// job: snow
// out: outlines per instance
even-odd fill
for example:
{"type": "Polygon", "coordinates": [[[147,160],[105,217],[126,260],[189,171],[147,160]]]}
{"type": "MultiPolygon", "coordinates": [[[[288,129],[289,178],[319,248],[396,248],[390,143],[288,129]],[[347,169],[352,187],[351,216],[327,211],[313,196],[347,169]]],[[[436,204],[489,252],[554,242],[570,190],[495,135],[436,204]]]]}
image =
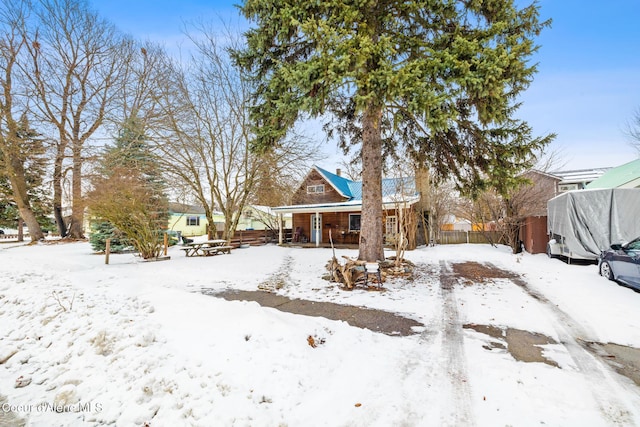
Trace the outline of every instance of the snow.
{"type": "MultiPolygon", "coordinates": [[[[539,255],[512,255],[508,248],[485,245],[444,245],[407,252],[406,257],[427,271],[413,280],[396,279],[385,282],[385,291],[345,291],[321,278],[332,250],[277,247],[273,245],[234,250],[231,254],[187,259],[177,247],[169,249],[170,260],[146,263],[130,254],[111,255],[109,265],[85,243],[23,245],[0,243],[0,422],[9,410],[32,426],[138,425],[167,426],[456,426],[536,425],[583,426],[640,425],[640,388],[578,345],[580,340],[640,347],[640,294],[599,277],[595,265],[571,265],[539,255]],[[426,327],[409,337],[389,336],[328,319],[286,313],[251,302],[225,300],[200,293],[204,290],[255,290],[269,286],[284,296],[393,311],[421,322],[426,327]],[[487,347],[497,339],[461,326],[471,323],[541,333],[554,341],[542,346],[544,356],[559,366],[518,361],[503,349],[487,347]],[[483,262],[520,274],[527,288],[506,279],[493,279],[484,283],[458,284],[446,293],[440,286],[440,272],[457,262],[483,262]],[[307,343],[310,335],[318,345],[314,348],[307,343]],[[17,380],[30,384],[16,388],[17,380]]],[[[337,257],[358,255],[355,250],[337,250],[337,257]]]]}

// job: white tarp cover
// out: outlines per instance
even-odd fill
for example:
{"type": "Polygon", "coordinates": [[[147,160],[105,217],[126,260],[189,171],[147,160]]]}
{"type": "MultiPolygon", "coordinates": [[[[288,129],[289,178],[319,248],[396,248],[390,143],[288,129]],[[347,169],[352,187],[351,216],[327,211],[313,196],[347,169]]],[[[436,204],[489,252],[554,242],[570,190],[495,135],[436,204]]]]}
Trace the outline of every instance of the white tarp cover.
{"type": "Polygon", "coordinates": [[[629,242],[640,235],[640,222],[638,216],[640,212],[640,189],[626,189],[617,188],[611,189],[577,190],[564,193],[548,201],[548,233],[563,236],[564,242],[574,254],[586,258],[594,258],[614,243],[629,242]]]}

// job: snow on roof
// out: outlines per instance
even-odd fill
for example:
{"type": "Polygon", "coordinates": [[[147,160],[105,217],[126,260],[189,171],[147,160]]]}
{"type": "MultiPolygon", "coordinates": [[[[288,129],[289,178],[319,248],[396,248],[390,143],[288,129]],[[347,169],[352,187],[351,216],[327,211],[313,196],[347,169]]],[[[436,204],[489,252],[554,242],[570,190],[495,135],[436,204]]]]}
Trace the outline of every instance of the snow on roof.
{"type": "Polygon", "coordinates": [[[599,168],[585,169],[565,171],[561,171],[551,172],[551,174],[561,178],[560,184],[581,183],[588,183],[602,176],[605,172],[612,168],[607,167],[603,168],[599,168]]]}
{"type": "MultiPolygon", "coordinates": [[[[281,206],[273,208],[273,211],[280,213],[297,212],[321,212],[360,211],[362,208],[362,199],[353,199],[348,201],[342,202],[311,204],[297,205],[281,206]]],[[[419,195],[414,195],[400,199],[388,196],[383,198],[383,209],[392,209],[399,203],[404,203],[410,206],[417,202],[419,199],[419,195]]]]}
{"type": "MultiPolygon", "coordinates": [[[[325,170],[317,166],[313,166],[341,195],[351,200],[362,201],[362,181],[354,181],[332,173],[325,170]]],[[[401,195],[408,196],[413,196],[417,194],[414,177],[403,177],[399,178],[382,178],[382,193],[383,197],[399,198],[401,195]]]]}

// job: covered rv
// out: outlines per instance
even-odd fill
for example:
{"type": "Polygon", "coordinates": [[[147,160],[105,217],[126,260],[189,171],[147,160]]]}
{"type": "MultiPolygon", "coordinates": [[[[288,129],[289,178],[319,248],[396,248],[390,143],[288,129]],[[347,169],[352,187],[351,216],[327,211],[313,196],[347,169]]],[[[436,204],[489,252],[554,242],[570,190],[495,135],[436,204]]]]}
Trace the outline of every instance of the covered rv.
{"type": "Polygon", "coordinates": [[[611,189],[577,190],[564,193],[550,200],[547,205],[548,214],[547,223],[550,240],[548,245],[547,252],[551,257],[560,256],[570,259],[578,259],[595,260],[602,250],[608,249],[612,243],[629,242],[640,235],[640,189],[614,188],[611,189]]]}

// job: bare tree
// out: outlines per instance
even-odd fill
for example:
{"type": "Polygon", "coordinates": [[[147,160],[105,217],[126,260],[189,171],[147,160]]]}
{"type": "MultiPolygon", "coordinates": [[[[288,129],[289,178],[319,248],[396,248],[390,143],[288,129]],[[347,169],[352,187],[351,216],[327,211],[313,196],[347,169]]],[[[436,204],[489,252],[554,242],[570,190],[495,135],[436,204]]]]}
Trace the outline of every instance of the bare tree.
{"type": "Polygon", "coordinates": [[[635,148],[640,154],[640,107],[635,112],[633,117],[627,126],[627,130],[626,132],[628,136],[631,140],[631,146],[635,148]]]}
{"type": "Polygon", "coordinates": [[[343,175],[345,176],[353,181],[360,181],[362,176],[362,168],[361,164],[360,157],[356,157],[349,160],[342,160],[339,164],[342,169],[343,175]]]}
{"type": "Polygon", "coordinates": [[[425,228],[428,234],[427,242],[437,242],[440,238],[440,233],[449,216],[458,212],[459,206],[459,196],[454,184],[450,181],[435,181],[430,184],[428,188],[428,218],[429,222],[425,228]]]}
{"type": "Polygon", "coordinates": [[[0,102],[0,170],[7,176],[11,186],[13,199],[17,206],[21,217],[27,224],[32,241],[43,239],[44,235],[31,207],[26,167],[27,158],[43,154],[37,152],[29,136],[30,131],[26,115],[26,104],[19,105],[20,93],[23,89],[18,76],[19,69],[17,64],[25,43],[22,31],[24,27],[27,11],[25,3],[19,1],[10,3],[3,3],[0,7],[0,86],[1,93],[0,102]],[[14,114],[20,114],[20,119],[16,120],[14,114]],[[18,113],[17,109],[22,109],[22,114],[18,113]]]}
{"type": "Polygon", "coordinates": [[[320,143],[309,140],[303,135],[295,134],[282,142],[277,149],[264,152],[260,154],[259,158],[256,183],[252,192],[251,203],[273,207],[292,203],[293,194],[308,171],[310,164],[321,159],[320,143]]]}
{"type": "Polygon", "coordinates": [[[479,194],[475,199],[460,197],[457,204],[457,209],[454,211],[456,215],[469,221],[474,229],[484,234],[485,238],[492,246],[502,239],[496,240],[491,232],[498,231],[498,227],[505,215],[505,211],[504,200],[495,189],[489,189],[479,194]]]}
{"type": "Polygon", "coordinates": [[[69,233],[74,239],[83,237],[84,204],[82,198],[82,171],[85,147],[103,123],[105,116],[114,104],[114,98],[120,89],[119,82],[122,78],[127,60],[123,55],[129,42],[120,35],[113,26],[89,10],[85,0],[41,0],[36,3],[37,26],[33,29],[25,29],[25,35],[28,39],[27,47],[31,61],[24,69],[31,80],[32,95],[37,101],[36,106],[41,120],[51,126],[56,134],[55,155],[53,170],[53,191],[54,214],[61,235],[65,237],[67,230],[62,213],[62,205],[64,169],[67,156],[71,158],[70,168],[72,172],[71,187],[72,209],[69,233]]]}
{"type": "Polygon", "coordinates": [[[118,135],[122,128],[122,124],[133,120],[141,126],[145,133],[151,128],[162,128],[165,115],[161,102],[161,88],[167,86],[167,80],[171,78],[171,74],[165,71],[172,69],[172,62],[163,47],[151,42],[138,43],[132,40],[125,40],[121,47],[121,53],[124,68],[123,77],[117,90],[114,102],[116,106],[113,110],[111,115],[105,117],[108,126],[114,135],[118,135]]]}
{"type": "Polygon", "coordinates": [[[196,52],[192,58],[192,68],[186,71],[176,66],[164,68],[165,73],[171,73],[172,79],[166,80],[161,100],[166,118],[164,126],[155,129],[156,151],[168,174],[189,186],[195,198],[204,208],[209,226],[208,234],[212,235],[217,231],[213,219],[214,210],[220,210],[225,218],[223,237],[228,239],[232,237],[244,207],[252,201],[269,204],[286,199],[286,183],[299,180],[299,176],[288,174],[292,167],[306,170],[306,161],[313,158],[313,146],[304,151],[305,139],[291,138],[278,147],[260,155],[250,151],[250,146],[253,140],[247,108],[250,92],[249,84],[231,63],[226,50],[229,45],[238,41],[229,31],[224,38],[219,38],[211,28],[200,26],[197,33],[190,36],[196,47],[196,52]],[[276,192],[257,195],[256,191],[261,185],[265,192],[276,188],[276,192]]]}

